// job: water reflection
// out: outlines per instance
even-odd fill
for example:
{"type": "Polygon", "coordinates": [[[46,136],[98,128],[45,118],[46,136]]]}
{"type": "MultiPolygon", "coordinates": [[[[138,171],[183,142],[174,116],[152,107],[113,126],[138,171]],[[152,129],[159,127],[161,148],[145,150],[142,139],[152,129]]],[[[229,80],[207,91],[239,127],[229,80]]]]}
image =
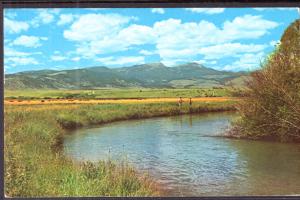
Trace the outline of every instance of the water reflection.
{"type": "Polygon", "coordinates": [[[126,157],[128,161],[140,170],[148,172],[170,191],[169,195],[174,196],[224,195],[292,194],[300,193],[300,165],[299,161],[300,155],[299,145],[225,139],[218,137],[207,137],[221,134],[235,116],[233,113],[216,113],[212,114],[190,115],[111,123],[97,128],[79,130],[65,138],[65,153],[75,159],[96,161],[108,158],[108,149],[111,148],[110,155],[111,159],[120,160],[126,157]]]}

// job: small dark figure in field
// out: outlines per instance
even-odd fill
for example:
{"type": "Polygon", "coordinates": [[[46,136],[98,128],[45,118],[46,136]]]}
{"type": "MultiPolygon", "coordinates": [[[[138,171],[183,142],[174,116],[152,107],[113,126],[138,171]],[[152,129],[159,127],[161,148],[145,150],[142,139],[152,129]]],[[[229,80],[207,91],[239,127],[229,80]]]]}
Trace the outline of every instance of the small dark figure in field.
{"type": "Polygon", "coordinates": [[[189,98],[189,110],[191,113],[192,109],[192,98],[189,98]]]}
{"type": "Polygon", "coordinates": [[[179,107],[181,107],[183,102],[182,96],[181,98],[180,96],[178,103],[179,107]]]}

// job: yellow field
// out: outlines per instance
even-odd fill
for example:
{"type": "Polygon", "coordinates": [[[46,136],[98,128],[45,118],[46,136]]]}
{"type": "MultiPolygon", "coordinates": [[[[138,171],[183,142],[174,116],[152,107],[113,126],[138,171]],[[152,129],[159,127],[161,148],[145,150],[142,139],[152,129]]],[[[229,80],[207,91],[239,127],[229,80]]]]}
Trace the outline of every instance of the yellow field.
{"type": "MultiPolygon", "coordinates": [[[[54,99],[46,100],[6,100],[3,102],[7,105],[32,105],[53,104],[104,104],[108,103],[117,104],[127,104],[148,103],[163,103],[178,102],[180,98],[149,98],[145,99],[101,99],[97,100],[93,99],[89,100],[71,99],[65,100],[67,99],[57,100],[58,99],[52,100],[54,99]]],[[[233,100],[237,100],[237,98],[229,97],[198,97],[196,98],[192,98],[192,102],[223,102],[233,100]]],[[[184,104],[185,103],[189,103],[189,98],[182,98],[184,104]]]]}

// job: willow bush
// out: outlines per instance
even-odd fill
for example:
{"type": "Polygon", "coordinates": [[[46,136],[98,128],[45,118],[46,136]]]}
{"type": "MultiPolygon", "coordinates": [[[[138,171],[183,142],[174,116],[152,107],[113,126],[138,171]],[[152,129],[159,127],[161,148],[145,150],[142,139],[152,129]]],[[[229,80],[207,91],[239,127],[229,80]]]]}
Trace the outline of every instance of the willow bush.
{"type": "Polygon", "coordinates": [[[300,20],[295,20],[285,31],[276,49],[266,60],[262,65],[262,69],[252,73],[246,84],[246,97],[240,104],[238,108],[241,114],[240,120],[235,123],[230,134],[233,136],[245,137],[255,139],[275,140],[285,142],[300,142],[300,20]]]}

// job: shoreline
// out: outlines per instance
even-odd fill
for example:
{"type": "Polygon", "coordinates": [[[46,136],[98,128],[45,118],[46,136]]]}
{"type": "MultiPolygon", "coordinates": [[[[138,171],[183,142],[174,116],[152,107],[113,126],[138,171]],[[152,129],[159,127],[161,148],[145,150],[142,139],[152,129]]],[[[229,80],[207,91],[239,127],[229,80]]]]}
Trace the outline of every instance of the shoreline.
{"type": "Polygon", "coordinates": [[[114,196],[118,195],[127,196],[156,196],[163,191],[155,187],[155,181],[149,177],[140,176],[133,168],[129,166],[124,169],[118,165],[101,162],[98,164],[91,164],[87,166],[83,163],[77,165],[71,160],[64,156],[60,150],[63,144],[63,137],[70,128],[76,128],[85,127],[123,120],[138,119],[167,116],[234,110],[235,101],[229,101],[225,102],[195,102],[191,107],[185,102],[180,109],[176,103],[114,104],[100,104],[60,105],[50,105],[38,106],[34,105],[22,106],[5,106],[5,165],[10,166],[5,173],[5,182],[6,194],[13,197],[62,196],[66,194],[70,196],[114,196]],[[100,174],[96,173],[98,169],[103,171],[104,177],[100,174]],[[125,180],[129,182],[129,186],[123,185],[125,180]],[[41,188],[36,186],[41,184],[45,185],[41,188]],[[70,182],[68,181],[71,177],[75,178],[70,182]],[[109,185],[110,189],[106,189],[105,185],[109,185]],[[79,188],[76,192],[71,188],[79,188]],[[119,173],[125,169],[125,174],[119,173]],[[15,181],[19,181],[19,184],[14,184],[15,181]],[[19,170],[24,171],[20,174],[19,170]],[[20,149],[26,149],[21,152],[20,149]],[[37,107],[42,109],[34,109],[37,107]]]}
{"type": "Polygon", "coordinates": [[[229,108],[218,110],[219,109],[213,110],[207,110],[192,112],[174,113],[170,114],[172,115],[167,114],[163,114],[150,116],[142,117],[137,117],[122,119],[111,120],[109,121],[92,124],[85,125],[83,126],[79,126],[72,128],[64,128],[68,133],[79,129],[92,128],[96,128],[101,126],[104,125],[116,122],[124,122],[134,120],[143,120],[156,118],[167,117],[179,116],[190,115],[196,115],[212,113],[216,113],[233,112],[237,112],[237,109],[234,107],[229,107],[229,108]]]}

